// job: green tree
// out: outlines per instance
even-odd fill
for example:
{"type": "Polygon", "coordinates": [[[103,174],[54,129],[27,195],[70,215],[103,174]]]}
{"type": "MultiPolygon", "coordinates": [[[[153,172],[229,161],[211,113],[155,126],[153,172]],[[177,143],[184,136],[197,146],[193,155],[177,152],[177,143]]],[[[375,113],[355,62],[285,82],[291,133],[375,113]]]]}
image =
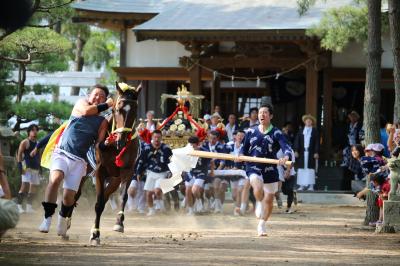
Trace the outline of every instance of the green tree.
{"type": "Polygon", "coordinates": [[[45,101],[29,101],[27,102],[23,102],[12,105],[11,113],[17,116],[17,125],[14,126],[14,130],[22,130],[19,126],[21,123],[25,123],[33,121],[38,120],[40,127],[45,130],[49,131],[53,130],[60,125],[56,123],[52,123],[51,118],[56,118],[65,120],[69,118],[73,106],[68,103],[63,101],[59,102],[50,103],[45,101]]]}
{"type": "MultiPolygon", "coordinates": [[[[307,31],[307,34],[311,36],[315,35],[319,37],[321,41],[321,46],[332,51],[340,52],[347,46],[350,41],[357,41],[365,44],[367,57],[366,76],[364,104],[364,119],[365,139],[366,143],[374,143],[380,141],[379,126],[380,102],[380,85],[381,57],[382,51],[381,44],[382,26],[385,30],[387,16],[381,16],[381,0],[359,0],[354,2],[355,6],[346,6],[339,8],[329,10],[322,19],[319,25],[307,31]]],[[[311,6],[315,4],[315,0],[298,0],[299,13],[304,14],[311,6]]]]}
{"type": "Polygon", "coordinates": [[[88,40],[83,51],[83,55],[87,64],[91,64],[98,68],[99,68],[104,64],[105,68],[110,74],[108,80],[101,81],[104,83],[113,83],[117,78],[116,74],[112,69],[113,66],[119,65],[119,41],[118,32],[113,31],[109,30],[95,30],[97,31],[92,31],[91,36],[88,40]]]}
{"type": "Polygon", "coordinates": [[[5,37],[26,26],[31,27],[38,27],[42,28],[51,27],[57,25],[60,21],[65,20],[70,18],[72,12],[70,8],[65,8],[75,0],[20,0],[18,1],[2,1],[0,7],[0,41],[2,41],[5,37]]]}
{"type": "Polygon", "coordinates": [[[389,12],[389,22],[391,41],[392,45],[392,49],[394,57],[394,64],[393,71],[395,92],[394,115],[393,122],[400,121],[400,1],[396,0],[388,0],[389,12]]]}
{"type": "Polygon", "coordinates": [[[63,37],[52,30],[39,28],[26,28],[9,35],[0,42],[0,59],[17,65],[19,70],[18,81],[17,80],[18,88],[16,102],[20,102],[24,92],[24,86],[26,79],[26,72],[28,68],[34,71],[44,72],[65,70],[67,67],[67,59],[64,55],[65,51],[70,48],[70,44],[68,40],[63,37]]]}
{"type": "Polygon", "coordinates": [[[368,30],[367,53],[366,79],[364,97],[364,119],[365,141],[367,144],[372,143],[380,143],[380,107],[381,93],[380,89],[381,77],[381,58],[382,54],[381,35],[381,0],[368,0],[368,30]]]}
{"type": "MultiPolygon", "coordinates": [[[[73,44],[73,56],[71,56],[74,61],[74,71],[82,71],[84,64],[83,50],[85,45],[87,41],[90,37],[91,31],[89,25],[84,24],[80,24],[69,22],[67,22],[62,24],[62,32],[73,44]]],[[[70,95],[79,95],[80,87],[72,87],[70,95]]]]}

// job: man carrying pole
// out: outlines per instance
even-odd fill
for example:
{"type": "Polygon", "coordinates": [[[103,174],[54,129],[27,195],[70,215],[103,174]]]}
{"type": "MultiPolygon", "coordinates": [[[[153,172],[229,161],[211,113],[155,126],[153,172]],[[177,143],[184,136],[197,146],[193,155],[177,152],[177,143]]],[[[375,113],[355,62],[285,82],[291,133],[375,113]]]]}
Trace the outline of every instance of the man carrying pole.
{"type": "MultiPolygon", "coordinates": [[[[278,162],[280,164],[285,164],[291,156],[292,150],[282,132],[271,124],[271,120],[273,117],[273,107],[267,103],[259,108],[258,115],[259,125],[251,128],[247,131],[242,149],[241,154],[248,156],[276,159],[277,150],[281,149],[284,155],[278,162]]],[[[246,172],[254,191],[255,196],[257,201],[255,214],[259,221],[257,229],[259,236],[266,236],[266,224],[272,212],[274,195],[278,190],[278,184],[279,178],[277,168],[275,164],[265,164],[254,162],[246,162],[246,172]]]]}

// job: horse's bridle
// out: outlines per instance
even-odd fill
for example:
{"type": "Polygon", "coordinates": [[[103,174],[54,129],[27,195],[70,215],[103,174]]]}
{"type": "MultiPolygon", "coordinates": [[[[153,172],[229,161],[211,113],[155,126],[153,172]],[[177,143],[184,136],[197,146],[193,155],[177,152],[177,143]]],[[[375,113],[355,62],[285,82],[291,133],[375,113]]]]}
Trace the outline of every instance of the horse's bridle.
{"type": "MultiPolygon", "coordinates": [[[[131,133],[135,130],[134,129],[136,122],[136,118],[134,121],[131,128],[125,127],[115,128],[115,122],[114,111],[113,109],[112,116],[113,121],[112,124],[111,133],[109,134],[120,133],[125,133],[123,132],[131,133]]],[[[134,133],[131,137],[131,140],[136,138],[137,136],[138,135],[136,129],[134,133]]],[[[135,102],[137,105],[137,100],[127,99],[124,98],[123,100],[129,102],[135,102]]],[[[117,106],[117,105],[121,99],[121,98],[119,95],[116,101],[115,106],[117,106]]]]}

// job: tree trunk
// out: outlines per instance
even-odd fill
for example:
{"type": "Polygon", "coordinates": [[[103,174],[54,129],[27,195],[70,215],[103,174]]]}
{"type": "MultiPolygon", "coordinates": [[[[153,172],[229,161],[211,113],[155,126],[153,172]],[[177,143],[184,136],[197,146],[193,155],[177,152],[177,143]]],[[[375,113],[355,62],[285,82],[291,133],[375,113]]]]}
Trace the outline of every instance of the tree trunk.
{"type": "Polygon", "coordinates": [[[52,92],[52,101],[55,102],[59,102],[60,88],[59,86],[58,86],[54,88],[52,92]]]}
{"type": "Polygon", "coordinates": [[[393,122],[400,121],[400,0],[388,0],[389,10],[389,23],[391,39],[393,55],[394,57],[394,65],[393,69],[394,81],[395,94],[394,113],[393,122]]]}
{"type": "MultiPolygon", "coordinates": [[[[75,61],[74,59],[75,64],[74,71],[79,71],[80,73],[83,69],[84,61],[84,59],[82,55],[83,49],[85,42],[81,36],[80,32],[78,32],[78,35],[75,44],[76,45],[75,52],[75,61]]],[[[70,95],[79,95],[80,87],[72,87],[71,90],[70,95]]]]}
{"type": "Polygon", "coordinates": [[[369,190],[366,195],[366,201],[367,205],[366,210],[366,214],[363,225],[369,225],[370,222],[376,222],[379,218],[379,208],[376,203],[377,197],[377,195],[369,190]]]}
{"type": "Polygon", "coordinates": [[[20,103],[22,99],[22,97],[24,93],[24,86],[26,79],[26,66],[22,63],[20,63],[19,66],[18,83],[18,91],[16,101],[16,103],[20,103]]]}
{"type": "Polygon", "coordinates": [[[364,102],[364,120],[365,140],[366,144],[380,142],[380,134],[379,130],[380,122],[379,115],[380,117],[380,100],[381,62],[382,49],[381,46],[381,0],[368,0],[368,38],[367,55],[366,78],[364,102]]]}

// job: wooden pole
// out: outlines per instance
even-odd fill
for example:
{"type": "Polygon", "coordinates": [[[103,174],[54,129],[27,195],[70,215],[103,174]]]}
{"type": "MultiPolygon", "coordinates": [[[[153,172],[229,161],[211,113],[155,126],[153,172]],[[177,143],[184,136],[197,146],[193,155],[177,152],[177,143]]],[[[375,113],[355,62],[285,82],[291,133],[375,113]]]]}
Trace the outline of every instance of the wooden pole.
{"type": "MultiPolygon", "coordinates": [[[[193,156],[205,158],[215,159],[228,160],[234,161],[235,160],[239,160],[243,162],[252,162],[270,164],[279,164],[279,160],[275,159],[265,158],[246,156],[237,156],[229,154],[210,152],[209,152],[194,150],[195,151],[191,151],[188,155],[193,156]]],[[[287,166],[293,166],[293,162],[292,161],[288,161],[284,163],[287,166]]]]}

